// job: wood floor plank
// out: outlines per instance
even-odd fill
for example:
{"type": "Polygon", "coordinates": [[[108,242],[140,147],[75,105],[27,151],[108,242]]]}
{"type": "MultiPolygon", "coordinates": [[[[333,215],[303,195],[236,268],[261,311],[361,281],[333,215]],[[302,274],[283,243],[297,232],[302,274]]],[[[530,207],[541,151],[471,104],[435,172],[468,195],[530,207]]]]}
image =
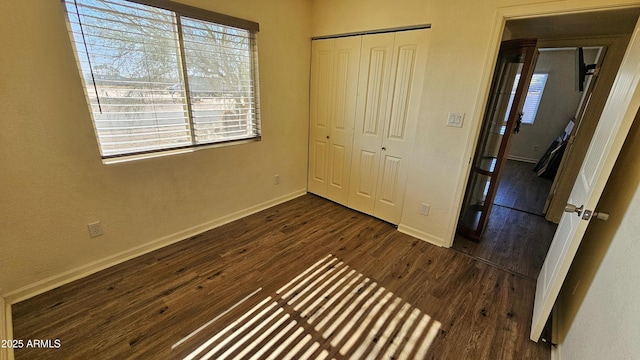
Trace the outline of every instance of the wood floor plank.
{"type": "Polygon", "coordinates": [[[105,270],[13,306],[14,336],[23,339],[61,339],[60,349],[17,349],[15,359],[172,359],[199,358],[208,353],[215,359],[319,358],[352,359],[550,359],[549,346],[528,341],[535,282],[456,251],[434,246],[398,232],[392,225],[348,209],[313,195],[307,195],[105,270]]]}

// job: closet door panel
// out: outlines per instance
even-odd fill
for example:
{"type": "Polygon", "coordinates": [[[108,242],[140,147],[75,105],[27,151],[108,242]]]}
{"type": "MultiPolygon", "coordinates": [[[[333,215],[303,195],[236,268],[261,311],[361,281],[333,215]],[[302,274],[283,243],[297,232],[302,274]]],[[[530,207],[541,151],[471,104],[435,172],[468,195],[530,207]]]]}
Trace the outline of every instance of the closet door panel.
{"type": "Polygon", "coordinates": [[[391,99],[391,113],[388,130],[386,134],[386,139],[392,139],[401,141],[405,141],[405,136],[408,119],[407,119],[410,102],[410,98],[413,82],[413,75],[415,70],[416,62],[417,45],[402,46],[398,51],[398,58],[396,64],[395,78],[393,79],[394,87],[391,99]]]}
{"type": "Polygon", "coordinates": [[[329,161],[329,181],[327,185],[327,197],[332,200],[344,205],[348,203],[351,168],[354,126],[360,56],[361,36],[341,38],[335,40],[334,73],[331,114],[331,121],[329,125],[330,148],[329,161]]]}
{"type": "Polygon", "coordinates": [[[389,112],[388,105],[389,82],[391,73],[394,33],[363,36],[362,42],[362,51],[360,65],[360,74],[358,84],[358,92],[353,146],[352,181],[348,202],[349,206],[355,209],[369,214],[373,213],[379,168],[381,147],[384,130],[384,124],[389,112]]]}
{"type": "Polygon", "coordinates": [[[327,192],[328,173],[327,169],[328,163],[328,150],[330,137],[329,132],[331,108],[332,88],[333,59],[335,40],[319,40],[312,42],[311,96],[310,100],[309,161],[308,190],[321,196],[326,196],[327,192]]]}
{"type": "Polygon", "coordinates": [[[337,202],[396,224],[400,222],[406,181],[420,105],[428,41],[428,29],[312,41],[309,159],[309,191],[337,202]]]}
{"type": "Polygon", "coordinates": [[[332,143],[330,151],[329,174],[328,192],[327,197],[332,198],[337,198],[344,190],[345,186],[348,186],[348,181],[351,174],[345,174],[345,170],[349,170],[346,161],[346,154],[348,150],[343,146],[332,143]]]}
{"type": "MultiPolygon", "coordinates": [[[[355,193],[361,198],[369,200],[373,204],[375,193],[375,180],[377,176],[377,167],[378,160],[377,154],[369,151],[361,150],[359,154],[358,169],[359,175],[354,183],[355,193]]],[[[373,208],[371,205],[370,212],[373,208]]]]}
{"type": "Polygon", "coordinates": [[[405,193],[405,188],[414,141],[414,136],[420,110],[421,97],[424,80],[429,34],[429,30],[425,29],[396,33],[394,45],[392,71],[390,83],[390,92],[388,98],[389,115],[385,123],[382,144],[382,162],[377,189],[373,215],[395,224],[400,223],[405,193]]]}
{"type": "Polygon", "coordinates": [[[380,177],[381,179],[380,184],[381,184],[379,193],[376,201],[386,203],[393,206],[399,203],[397,182],[399,178],[399,174],[403,160],[400,158],[384,155],[380,177]]]}

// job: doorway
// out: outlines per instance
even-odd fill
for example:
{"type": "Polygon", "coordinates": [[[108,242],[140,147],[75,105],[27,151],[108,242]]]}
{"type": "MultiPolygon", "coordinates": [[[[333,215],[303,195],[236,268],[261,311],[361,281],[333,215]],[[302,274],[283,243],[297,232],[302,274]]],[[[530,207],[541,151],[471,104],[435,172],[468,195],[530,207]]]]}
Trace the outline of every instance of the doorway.
{"type": "MultiPolygon", "coordinates": [[[[536,144],[528,143],[521,137],[516,136],[510,147],[503,173],[500,180],[487,226],[478,242],[471,241],[459,235],[454,238],[453,249],[521,276],[535,280],[537,277],[556,229],[556,224],[545,219],[543,210],[546,194],[553,183],[553,177],[547,179],[538,177],[533,168],[539,157],[524,155],[515,150],[518,144],[544,152],[551,145],[535,137],[536,144]]],[[[587,14],[555,16],[508,21],[506,25],[505,38],[522,37],[537,37],[543,39],[539,43],[539,47],[546,49],[541,53],[565,51],[572,60],[578,47],[604,46],[609,50],[607,54],[608,70],[611,74],[612,83],[620,61],[611,61],[617,56],[621,58],[627,43],[616,36],[623,34],[629,34],[633,29],[638,16],[637,9],[627,10],[625,15],[620,11],[610,11],[587,14]],[[563,29],[562,23],[569,25],[563,29]],[[579,33],[580,28],[584,34],[579,33]]],[[[591,99],[592,105],[596,109],[600,100],[591,99]]],[[[561,116],[566,122],[562,127],[566,127],[571,116],[561,116]]],[[[590,140],[590,135],[581,141],[586,143],[585,152],[590,140]]],[[[609,91],[601,95],[603,104],[609,91]]],[[[527,124],[523,130],[522,136],[528,131],[527,124]]],[[[578,87],[573,79],[570,87],[578,87]]],[[[576,114],[577,106],[570,111],[576,114]]],[[[566,180],[572,184],[576,180],[566,180]]],[[[555,71],[549,71],[551,77],[555,71]]]]}

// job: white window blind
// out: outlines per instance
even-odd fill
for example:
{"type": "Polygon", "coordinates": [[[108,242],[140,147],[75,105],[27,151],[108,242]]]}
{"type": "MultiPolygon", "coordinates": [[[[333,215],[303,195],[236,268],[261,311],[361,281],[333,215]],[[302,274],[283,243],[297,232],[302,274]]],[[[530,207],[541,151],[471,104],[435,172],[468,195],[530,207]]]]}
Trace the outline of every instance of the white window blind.
{"type": "MultiPolygon", "coordinates": [[[[533,124],[537,113],[548,76],[548,73],[534,73],[532,76],[525,100],[524,106],[522,111],[523,115],[521,120],[523,124],[533,124]]],[[[513,101],[518,83],[520,78],[520,74],[517,74],[512,89],[508,105],[510,107],[513,101]]],[[[508,113],[505,117],[505,122],[507,121],[508,113]]]]}
{"type": "MultiPolygon", "coordinates": [[[[84,83],[98,141],[103,158],[108,158],[193,147],[242,140],[260,138],[256,39],[257,23],[253,30],[206,20],[208,12],[180,5],[178,11],[146,5],[126,0],[65,0],[71,37],[75,45],[80,73],[84,83]]],[[[212,19],[218,17],[242,24],[243,20],[213,13],[212,19]]],[[[166,7],[170,2],[156,1],[166,7]]]]}

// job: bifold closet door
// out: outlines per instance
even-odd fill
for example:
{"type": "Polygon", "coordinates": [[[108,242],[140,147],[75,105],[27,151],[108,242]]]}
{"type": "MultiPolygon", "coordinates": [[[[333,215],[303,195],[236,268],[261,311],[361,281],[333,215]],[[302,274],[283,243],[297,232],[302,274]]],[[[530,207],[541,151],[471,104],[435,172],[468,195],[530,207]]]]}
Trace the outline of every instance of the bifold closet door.
{"type": "Polygon", "coordinates": [[[355,116],[361,36],[334,39],[314,40],[312,44],[311,92],[310,107],[310,134],[308,190],[311,192],[347,206],[349,194],[349,179],[350,181],[354,122],[355,116]]]}
{"type": "Polygon", "coordinates": [[[396,224],[400,222],[405,191],[406,181],[420,106],[428,48],[429,30],[424,29],[384,34],[368,35],[363,37],[355,126],[349,206],[355,209],[396,224]]]}

